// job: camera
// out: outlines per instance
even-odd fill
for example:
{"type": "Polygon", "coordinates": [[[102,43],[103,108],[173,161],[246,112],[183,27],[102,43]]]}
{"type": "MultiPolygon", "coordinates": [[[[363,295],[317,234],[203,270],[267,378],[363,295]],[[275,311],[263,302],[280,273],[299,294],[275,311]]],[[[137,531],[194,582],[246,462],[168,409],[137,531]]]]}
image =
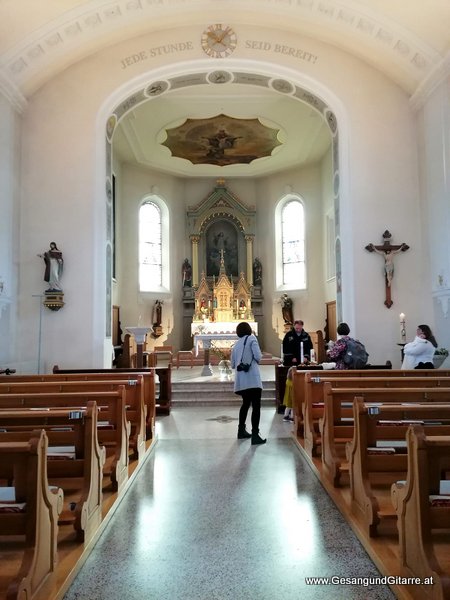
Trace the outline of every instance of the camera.
{"type": "Polygon", "coordinates": [[[237,371],[241,371],[248,372],[250,368],[250,364],[242,363],[240,363],[236,368],[237,371]]]}

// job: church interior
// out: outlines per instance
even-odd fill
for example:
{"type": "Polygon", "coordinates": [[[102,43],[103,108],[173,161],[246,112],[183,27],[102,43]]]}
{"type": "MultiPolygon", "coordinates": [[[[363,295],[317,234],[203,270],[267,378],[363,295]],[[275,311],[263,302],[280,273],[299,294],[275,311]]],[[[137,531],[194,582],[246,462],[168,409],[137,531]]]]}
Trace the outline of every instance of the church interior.
{"type": "MultiPolygon", "coordinates": [[[[390,451],[358,463],[358,421],[383,412],[384,387],[409,389],[397,402],[440,401],[441,413],[432,407],[404,409],[402,424],[392,441],[400,473],[413,468],[413,448],[440,458],[441,476],[433,491],[444,505],[448,445],[445,414],[450,363],[450,6],[447,0],[392,2],[386,0],[75,0],[53,1],[3,0],[0,4],[0,450],[0,463],[19,465],[0,469],[0,544],[0,597],[33,599],[129,597],[137,577],[136,598],[232,599],[330,597],[330,587],[305,584],[307,576],[374,576],[417,574],[411,561],[431,561],[417,576],[434,576],[437,586],[390,583],[365,589],[364,583],[332,588],[341,598],[450,598],[449,534],[433,546],[427,535],[423,557],[411,557],[408,548],[421,546],[421,540],[409,541],[393,507],[408,501],[400,488],[369,501],[355,481],[362,464],[388,462],[390,451]],[[268,443],[252,453],[235,439],[239,404],[228,362],[238,323],[248,321],[262,351],[260,366],[263,385],[261,424],[268,443]],[[327,344],[337,339],[337,326],[344,321],[369,354],[363,394],[355,375],[347,396],[337,394],[339,371],[326,371],[317,397],[311,377],[326,361],[327,344]],[[37,554],[21,553],[17,539],[25,521],[2,513],[2,505],[10,508],[14,480],[18,499],[24,472],[33,470],[47,512],[36,522],[37,554]],[[282,423],[287,370],[282,365],[282,342],[296,319],[302,321],[313,342],[315,361],[293,376],[293,423],[282,423]],[[401,371],[405,344],[414,340],[420,323],[429,325],[436,339],[435,372],[401,371]],[[45,462],[49,445],[66,446],[66,437],[75,448],[69,467],[45,462]],[[336,451],[327,401],[355,424],[344,430],[336,451]],[[69,472],[78,486],[89,479],[90,495],[83,508],[73,489],[66,493],[61,481],[69,472]],[[130,557],[120,585],[112,548],[130,557]],[[413,426],[423,426],[428,413],[433,420],[428,442],[413,426]],[[91,439],[89,476],[80,442],[91,439]],[[63,417],[56,396],[65,392],[70,412],[63,417]],[[32,405],[25,429],[17,414],[32,405]],[[370,507],[378,506],[373,522],[367,522],[370,507]],[[102,570],[106,555],[112,562],[106,575],[102,570]],[[164,470],[169,468],[178,479],[170,481],[164,470]],[[48,527],[59,516],[60,529],[48,527]],[[180,516],[192,515],[190,526],[180,516]],[[181,514],[173,503],[178,494],[181,514]]],[[[450,513],[441,511],[433,523],[450,524],[450,513]]],[[[385,420],[400,419],[398,410],[386,409],[385,420]]]]}

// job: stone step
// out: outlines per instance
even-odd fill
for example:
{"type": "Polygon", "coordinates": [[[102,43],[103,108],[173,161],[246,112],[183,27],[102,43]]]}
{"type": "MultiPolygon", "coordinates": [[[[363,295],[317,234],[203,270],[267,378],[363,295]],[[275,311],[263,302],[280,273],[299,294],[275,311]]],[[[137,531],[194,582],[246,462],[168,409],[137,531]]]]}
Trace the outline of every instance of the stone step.
{"type": "MultiPolygon", "coordinates": [[[[210,381],[200,382],[196,381],[194,382],[172,382],[172,401],[173,405],[198,404],[207,404],[224,403],[239,404],[241,401],[241,397],[233,392],[234,381],[210,381]]],[[[273,381],[263,382],[262,403],[275,405],[275,385],[273,381]]]]}

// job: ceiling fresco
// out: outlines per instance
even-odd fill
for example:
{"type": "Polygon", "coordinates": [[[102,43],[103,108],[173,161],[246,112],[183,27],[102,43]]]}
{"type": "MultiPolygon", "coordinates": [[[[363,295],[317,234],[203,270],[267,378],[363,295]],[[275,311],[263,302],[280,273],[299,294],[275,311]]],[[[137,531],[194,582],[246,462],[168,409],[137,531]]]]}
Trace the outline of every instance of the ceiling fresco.
{"type": "Polygon", "coordinates": [[[281,145],[278,136],[280,130],[263,125],[257,118],[251,119],[239,119],[223,114],[204,119],[187,119],[182,125],[166,130],[167,138],[162,144],[171,150],[172,156],[186,159],[193,164],[210,164],[218,166],[241,164],[248,164],[259,158],[270,156],[275,148],[281,145]]]}

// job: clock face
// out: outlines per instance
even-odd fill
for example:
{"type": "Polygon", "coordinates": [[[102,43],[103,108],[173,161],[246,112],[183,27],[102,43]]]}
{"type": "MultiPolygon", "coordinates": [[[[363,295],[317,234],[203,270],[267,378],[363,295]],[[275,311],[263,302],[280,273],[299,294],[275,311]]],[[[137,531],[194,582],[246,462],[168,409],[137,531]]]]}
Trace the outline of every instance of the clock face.
{"type": "Polygon", "coordinates": [[[230,55],[237,45],[237,38],[235,33],[231,27],[219,24],[215,24],[210,26],[202,33],[201,44],[204,51],[208,56],[215,58],[223,58],[230,55]]]}

